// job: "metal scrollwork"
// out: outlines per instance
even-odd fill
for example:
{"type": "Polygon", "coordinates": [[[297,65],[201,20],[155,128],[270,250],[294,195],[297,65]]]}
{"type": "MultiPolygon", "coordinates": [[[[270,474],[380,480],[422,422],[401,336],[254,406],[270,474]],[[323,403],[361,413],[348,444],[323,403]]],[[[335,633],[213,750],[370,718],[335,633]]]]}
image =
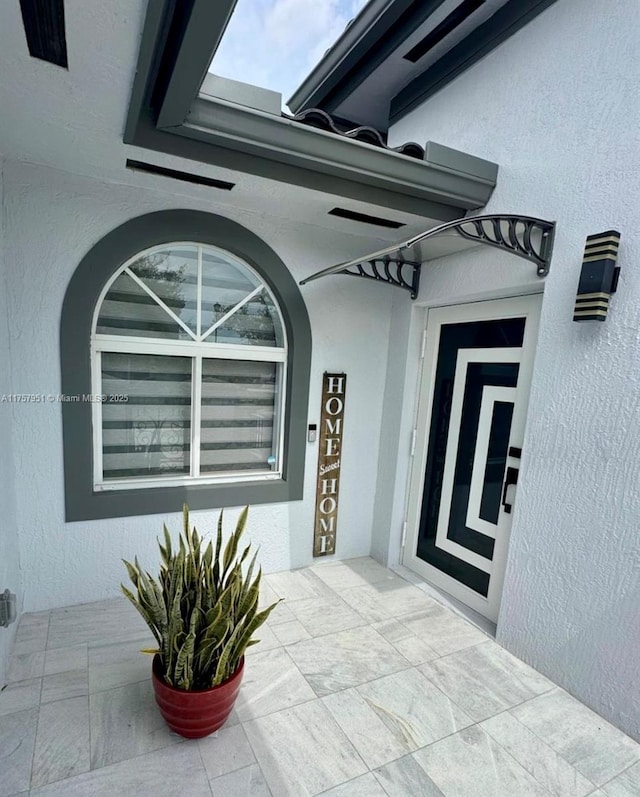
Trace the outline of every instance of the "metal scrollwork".
{"type": "Polygon", "coordinates": [[[508,216],[484,216],[462,220],[457,223],[456,228],[459,235],[467,240],[475,241],[511,252],[536,264],[538,276],[546,276],[549,272],[550,257],[556,223],[530,217],[508,216]],[[532,241],[532,234],[535,230],[540,233],[540,245],[536,248],[532,241]]]}
{"type": "Polygon", "coordinates": [[[385,258],[381,260],[370,260],[366,262],[367,269],[364,262],[346,269],[342,273],[354,276],[358,276],[385,282],[389,284],[409,290],[413,299],[417,297],[420,275],[420,264],[399,259],[385,258]],[[408,272],[406,277],[404,272],[408,272]]]}

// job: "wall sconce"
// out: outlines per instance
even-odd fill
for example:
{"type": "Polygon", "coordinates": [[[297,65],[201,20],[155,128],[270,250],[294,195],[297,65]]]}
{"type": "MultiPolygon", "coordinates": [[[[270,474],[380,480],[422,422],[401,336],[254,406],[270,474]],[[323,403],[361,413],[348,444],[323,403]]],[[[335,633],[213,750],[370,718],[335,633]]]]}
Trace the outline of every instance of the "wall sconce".
{"type": "Polygon", "coordinates": [[[573,321],[579,322],[588,321],[605,321],[608,312],[610,295],[616,292],[620,268],[616,265],[620,238],[620,232],[613,230],[609,230],[604,232],[588,236],[586,242],[573,317],[573,321]]]}

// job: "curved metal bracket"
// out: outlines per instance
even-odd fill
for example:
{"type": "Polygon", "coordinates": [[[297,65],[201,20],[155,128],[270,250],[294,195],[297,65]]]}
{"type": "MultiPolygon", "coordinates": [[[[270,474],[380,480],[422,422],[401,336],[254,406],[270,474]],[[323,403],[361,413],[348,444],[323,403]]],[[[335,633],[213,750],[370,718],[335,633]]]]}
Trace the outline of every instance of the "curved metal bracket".
{"type": "MultiPolygon", "coordinates": [[[[414,300],[418,293],[421,268],[424,263],[443,255],[441,251],[430,252],[423,244],[440,235],[455,233],[464,241],[491,246],[525,259],[535,264],[538,277],[545,277],[549,272],[556,223],[532,217],[509,214],[493,214],[463,218],[442,224],[403,242],[357,259],[333,266],[316,273],[301,281],[301,286],[320,277],[339,273],[380,281],[408,290],[414,300]]],[[[450,254],[457,250],[453,247],[450,254]]]]}
{"type": "Polygon", "coordinates": [[[411,294],[411,298],[415,299],[418,294],[421,264],[400,259],[383,258],[379,260],[373,259],[345,269],[337,273],[342,273],[353,276],[358,276],[385,282],[391,285],[409,290],[411,294]]]}
{"type": "Polygon", "coordinates": [[[555,223],[531,217],[512,215],[492,215],[474,217],[454,223],[456,230],[463,238],[492,246],[504,250],[533,262],[537,267],[537,275],[543,277],[548,275],[555,230],[555,223]],[[539,233],[540,237],[537,247],[532,241],[533,233],[539,233]]]}

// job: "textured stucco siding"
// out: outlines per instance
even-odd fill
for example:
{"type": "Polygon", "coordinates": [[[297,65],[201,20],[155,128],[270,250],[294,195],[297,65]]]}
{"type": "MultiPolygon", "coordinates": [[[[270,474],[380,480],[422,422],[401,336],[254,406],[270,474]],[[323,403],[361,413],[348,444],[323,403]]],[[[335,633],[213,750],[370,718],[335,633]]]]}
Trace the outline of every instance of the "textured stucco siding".
{"type": "MultiPolygon", "coordinates": [[[[486,212],[516,212],[558,220],[556,242],[550,275],[546,280],[520,480],[498,630],[498,641],[636,738],[640,739],[640,360],[640,233],[638,225],[640,198],[640,103],[638,99],[640,18],[636,0],[559,1],[391,130],[391,142],[433,140],[500,163],[499,181],[486,212]],[[621,280],[606,323],[576,324],[571,320],[585,237],[612,227],[621,231],[621,280]]],[[[535,288],[534,266],[486,251],[443,260],[424,275],[420,301],[424,304],[444,304],[526,292],[535,288]]],[[[415,339],[419,325],[415,310],[412,331],[415,339]]],[[[394,510],[397,525],[402,514],[397,501],[394,510]]],[[[397,553],[392,539],[388,557],[397,553]]]]}
{"type": "MultiPolygon", "coordinates": [[[[13,365],[12,388],[19,392],[60,394],[59,332],[60,314],[67,283],[80,260],[96,241],[129,218],[163,208],[190,207],[229,216],[265,240],[278,254],[298,280],[326,264],[357,255],[362,244],[343,234],[236,210],[229,204],[200,201],[78,177],[55,169],[14,163],[6,167],[6,240],[9,317],[13,365]]],[[[157,563],[156,540],[164,522],[177,531],[179,514],[69,523],[64,523],[61,405],[47,403],[14,407],[15,489],[25,590],[25,610],[32,611],[115,596],[125,573],[120,559],[136,556],[151,569],[157,563]]],[[[345,278],[317,282],[303,289],[313,332],[309,422],[319,422],[322,372],[345,370],[348,376],[336,558],[347,558],[369,554],[384,385],[391,296],[374,284],[363,284],[358,292],[345,291],[345,278]]],[[[252,507],[249,525],[250,538],[260,547],[260,560],[267,573],[311,564],[318,443],[308,444],[304,501],[252,507]]],[[[200,531],[212,530],[216,512],[193,513],[200,531]]],[[[229,524],[238,514],[232,508],[227,512],[229,524]]]]}
{"type": "MultiPolygon", "coordinates": [[[[22,603],[21,582],[19,563],[19,544],[15,510],[15,497],[13,487],[13,459],[11,439],[11,419],[13,406],[10,402],[0,400],[0,593],[7,589],[18,596],[18,609],[22,603]]],[[[11,394],[9,335],[9,326],[7,314],[6,271],[7,265],[4,247],[4,218],[5,214],[4,191],[4,162],[0,155],[0,399],[11,394]]],[[[0,627],[0,687],[4,685],[8,666],[8,660],[17,626],[17,622],[7,628],[0,627]]]]}

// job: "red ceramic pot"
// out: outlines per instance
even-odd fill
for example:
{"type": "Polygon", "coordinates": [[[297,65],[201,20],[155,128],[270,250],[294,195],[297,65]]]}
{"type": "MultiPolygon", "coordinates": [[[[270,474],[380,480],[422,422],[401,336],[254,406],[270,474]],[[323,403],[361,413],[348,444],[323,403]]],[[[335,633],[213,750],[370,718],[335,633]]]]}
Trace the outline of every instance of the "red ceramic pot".
{"type": "Polygon", "coordinates": [[[160,656],[154,655],[152,677],[156,701],[163,717],[171,729],[186,738],[202,738],[214,732],[224,724],[232,710],[240,688],[244,669],[244,656],[241,660],[236,672],[228,679],[219,685],[205,690],[186,691],[167,685],[163,678],[163,671],[160,656]]]}

